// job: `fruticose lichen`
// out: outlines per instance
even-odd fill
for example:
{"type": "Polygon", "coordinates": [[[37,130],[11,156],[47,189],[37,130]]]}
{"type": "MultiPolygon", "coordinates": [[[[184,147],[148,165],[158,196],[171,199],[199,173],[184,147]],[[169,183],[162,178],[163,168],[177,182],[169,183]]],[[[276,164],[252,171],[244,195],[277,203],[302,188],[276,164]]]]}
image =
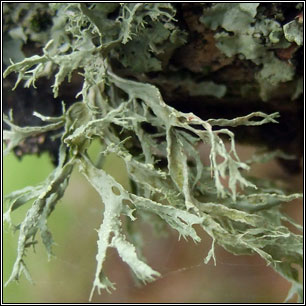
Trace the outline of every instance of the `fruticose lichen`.
{"type": "MultiPolygon", "coordinates": [[[[53,240],[47,222],[59,199],[63,196],[73,169],[77,168],[98,192],[104,205],[104,219],[98,231],[97,267],[90,299],[96,290],[113,289],[114,285],[104,273],[103,266],[108,248],[114,248],[138,278],[144,282],[152,281],[161,275],[137,256],[139,245],[131,243],[134,232],[125,232],[121,219],[122,215],[132,222],[146,213],[159,216],[154,222],[166,222],[182,236],[199,242],[200,238],[193,226],[198,225],[212,237],[214,245],[204,261],[215,260],[214,246],[219,245],[234,254],[257,254],[292,284],[288,298],[297,293],[302,300],[302,287],[294,263],[301,267],[303,259],[303,236],[291,232],[282,222],[289,221],[300,227],[279,211],[281,204],[301,197],[301,194],[287,194],[268,181],[246,177],[243,171],[250,168],[251,163],[265,161],[276,156],[286,157],[282,152],[276,152],[255,158],[247,163],[241,161],[236,153],[234,134],[227,127],[256,126],[268,123],[277,123],[278,113],[268,114],[257,112],[233,119],[215,119],[203,120],[194,114],[181,112],[166,104],[158,88],[152,84],[129,79],[128,74],[160,71],[167,64],[172,53],[186,41],[187,33],[176,25],[175,7],[168,3],[124,3],[68,4],[56,3],[45,7],[52,18],[52,26],[45,28],[40,36],[43,47],[41,54],[32,56],[11,64],[4,73],[4,78],[14,72],[18,74],[16,86],[23,81],[25,87],[35,86],[36,80],[43,77],[54,77],[53,90],[54,97],[58,97],[61,86],[77,72],[82,78],[82,88],[75,98],[75,102],[67,110],[63,101],[62,116],[50,117],[35,113],[46,125],[20,127],[16,125],[12,114],[3,118],[10,129],[4,131],[4,139],[7,143],[6,153],[11,151],[26,138],[50,131],[57,131],[61,141],[57,168],[39,185],[26,187],[7,196],[9,208],[4,217],[19,233],[17,256],[12,273],[7,283],[18,279],[23,273],[30,279],[24,258],[26,250],[36,243],[36,235],[40,235],[48,253],[51,257],[53,240]],[[100,155],[114,153],[124,160],[130,179],[136,187],[131,191],[127,190],[89,158],[87,150],[94,139],[100,143],[100,155]],[[20,225],[13,225],[10,216],[18,208],[33,198],[33,202],[20,225]],[[201,141],[210,146],[210,167],[203,166],[196,147],[201,141]],[[149,125],[155,131],[148,133],[143,124],[149,125]],[[228,177],[228,188],[221,182],[224,177],[228,177]],[[230,142],[230,150],[226,149],[224,137],[230,142]],[[158,165],[161,158],[167,162],[164,167],[158,165]],[[127,77],[120,73],[128,70],[127,77]],[[219,163],[217,157],[223,157],[219,163]]],[[[292,78],[292,68],[279,60],[258,42],[258,36],[266,38],[272,46],[287,46],[293,41],[301,43],[299,31],[295,24],[283,26],[255,17],[259,4],[214,4],[204,11],[201,21],[212,29],[220,27],[221,31],[215,36],[218,48],[228,56],[241,54],[261,67],[257,75],[263,100],[268,97],[270,87],[292,78]]],[[[189,84],[190,95],[200,92],[222,98],[226,91],[226,86],[204,81],[196,86],[189,84]]],[[[13,37],[23,39],[25,29],[21,27],[10,33],[13,37]]],[[[33,36],[38,25],[29,30],[33,36]]]]}

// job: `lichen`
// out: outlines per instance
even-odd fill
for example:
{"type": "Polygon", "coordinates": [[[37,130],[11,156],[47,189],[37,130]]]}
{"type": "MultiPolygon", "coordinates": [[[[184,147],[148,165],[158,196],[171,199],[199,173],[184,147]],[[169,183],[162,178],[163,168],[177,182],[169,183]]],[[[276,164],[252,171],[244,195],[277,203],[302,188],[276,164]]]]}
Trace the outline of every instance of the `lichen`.
{"type": "MultiPolygon", "coordinates": [[[[104,205],[104,217],[98,232],[97,266],[90,298],[96,291],[114,289],[114,284],[105,275],[103,266],[108,248],[114,248],[139,279],[146,283],[155,279],[161,275],[138,257],[138,245],[133,245],[133,232],[125,233],[121,223],[123,215],[132,222],[141,216],[141,211],[160,217],[154,222],[165,222],[178,232],[179,236],[190,237],[199,243],[200,238],[193,226],[197,224],[213,238],[213,245],[205,260],[215,258],[214,245],[218,244],[234,254],[257,254],[293,284],[290,294],[301,293],[301,287],[294,264],[302,265],[303,236],[295,234],[282,224],[284,217],[279,208],[282,203],[301,197],[301,194],[287,194],[276,188],[266,188],[271,183],[264,181],[259,182],[244,175],[254,160],[247,163],[241,161],[236,153],[234,133],[226,127],[256,126],[268,123],[277,123],[278,113],[266,114],[258,111],[235,119],[214,118],[203,120],[192,113],[183,113],[166,104],[158,88],[151,84],[133,80],[114,71],[113,66],[118,60],[126,69],[141,72],[161,70],[163,61],[186,40],[186,34],[176,25],[174,5],[157,3],[91,4],[64,4],[58,3],[49,5],[54,15],[49,41],[45,44],[41,55],[33,55],[9,66],[4,73],[4,77],[14,72],[18,74],[16,86],[23,81],[25,87],[34,86],[37,78],[54,76],[53,93],[56,98],[60,88],[77,71],[82,77],[82,88],[75,99],[75,103],[66,110],[64,102],[61,116],[49,117],[34,113],[46,124],[42,127],[19,127],[14,124],[12,116],[4,119],[11,129],[4,132],[4,137],[8,144],[6,153],[11,151],[23,140],[40,132],[54,130],[61,139],[58,167],[38,186],[28,187],[8,195],[9,208],[4,217],[19,233],[17,256],[12,273],[7,283],[18,279],[23,272],[30,279],[24,258],[25,251],[36,242],[36,234],[40,234],[49,255],[51,257],[53,240],[47,225],[47,219],[64,193],[73,169],[78,169],[99,194],[104,205]],[[98,138],[101,142],[100,155],[115,153],[124,160],[130,179],[136,187],[132,192],[127,190],[90,159],[87,150],[93,140],[98,138]],[[33,202],[20,225],[13,225],[9,215],[32,198],[33,202]],[[201,162],[196,146],[200,141],[210,145],[210,167],[205,167],[201,162]],[[144,122],[154,128],[155,133],[147,133],[143,126],[144,122]],[[230,151],[225,148],[224,137],[228,138],[231,145],[230,151]],[[224,177],[229,177],[228,189],[221,183],[224,177]],[[164,168],[157,165],[161,158],[167,162],[164,168]],[[217,156],[222,156],[222,161],[218,162],[217,156]],[[137,53],[137,58],[133,57],[133,52],[137,53]]],[[[215,4],[201,20],[213,29],[220,27],[235,34],[232,38],[225,32],[216,37],[219,47],[230,55],[240,53],[263,67],[258,74],[258,80],[274,85],[291,79],[290,69],[284,64],[280,65],[270,52],[263,50],[251,35],[256,27],[250,26],[255,20],[257,4],[215,4]],[[287,76],[279,76],[280,68],[287,76]]],[[[217,87],[219,97],[223,95],[221,87],[217,87]]],[[[268,160],[257,156],[256,162],[268,160]]],[[[267,95],[267,89],[263,89],[262,96],[267,95]]]]}
{"type": "Polygon", "coordinates": [[[216,45],[226,56],[231,57],[238,55],[243,56],[246,60],[250,60],[260,67],[256,76],[260,89],[260,95],[263,101],[268,101],[273,95],[281,83],[293,80],[295,73],[295,67],[290,63],[279,60],[273,51],[280,48],[289,48],[291,41],[301,45],[303,41],[302,36],[302,25],[296,19],[282,26],[278,21],[267,18],[261,11],[256,11],[260,3],[249,3],[245,4],[241,3],[234,4],[226,3],[221,4],[214,4],[209,8],[204,8],[200,21],[212,30],[218,30],[215,35],[216,45]]]}

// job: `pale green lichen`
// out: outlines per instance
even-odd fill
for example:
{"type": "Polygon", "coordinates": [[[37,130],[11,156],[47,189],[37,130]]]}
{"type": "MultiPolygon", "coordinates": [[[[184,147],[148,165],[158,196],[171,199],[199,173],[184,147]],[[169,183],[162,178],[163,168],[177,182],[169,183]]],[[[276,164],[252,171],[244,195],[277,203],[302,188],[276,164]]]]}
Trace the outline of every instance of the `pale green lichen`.
{"type": "MultiPolygon", "coordinates": [[[[98,231],[97,267],[91,297],[96,290],[113,289],[114,285],[104,273],[103,266],[108,248],[115,248],[137,277],[144,282],[151,281],[160,275],[144,262],[139,254],[139,241],[137,229],[125,232],[121,223],[121,217],[126,216],[130,223],[146,214],[159,216],[153,223],[165,222],[177,231],[179,235],[199,242],[200,238],[193,226],[197,224],[213,238],[213,245],[205,260],[215,259],[214,246],[218,244],[234,254],[258,254],[277,271],[292,283],[290,294],[298,293],[301,299],[301,288],[296,269],[292,264],[302,265],[303,236],[292,233],[281,221],[288,220],[278,209],[282,203],[302,196],[299,194],[287,195],[266,181],[246,178],[241,170],[248,170],[251,162],[264,161],[272,156],[258,157],[246,163],[239,160],[235,147],[234,134],[225,127],[245,125],[255,126],[267,123],[277,123],[278,112],[269,115],[259,112],[233,119],[215,119],[203,120],[191,113],[180,112],[165,103],[158,88],[148,83],[143,83],[121,77],[112,71],[111,58],[121,59],[126,67],[142,71],[160,69],[160,60],[157,54],[171,52],[184,41],[185,34],[175,27],[175,8],[170,4],[140,4],[130,3],[118,5],[100,3],[92,4],[51,4],[55,14],[50,41],[45,45],[42,56],[34,55],[8,67],[3,76],[14,72],[18,73],[17,85],[21,80],[25,80],[25,86],[33,85],[38,77],[55,75],[53,90],[55,98],[61,85],[76,70],[81,71],[83,86],[74,104],[59,117],[46,117],[36,113],[47,124],[43,127],[19,127],[13,124],[13,118],[5,118],[11,129],[3,134],[8,142],[7,152],[11,151],[25,138],[43,131],[62,130],[58,166],[42,184],[15,192],[6,197],[10,206],[4,218],[11,224],[10,214],[29,200],[35,199],[23,221],[15,227],[19,232],[19,237],[16,262],[8,282],[18,279],[23,272],[30,279],[24,260],[25,251],[36,242],[35,237],[39,232],[49,255],[51,255],[53,240],[47,226],[47,219],[64,193],[73,168],[77,168],[98,192],[104,205],[103,221],[98,231]],[[101,141],[100,155],[115,153],[124,160],[130,179],[136,187],[134,191],[128,191],[111,176],[94,164],[86,152],[95,137],[101,141]],[[195,148],[200,141],[210,145],[210,167],[204,167],[195,148]],[[147,66],[135,66],[124,50],[138,49],[140,61],[145,61],[147,66]],[[143,122],[156,128],[156,133],[148,134],[142,127],[143,122]],[[119,17],[115,20],[107,18],[108,14],[119,8],[119,17]],[[153,32],[155,39],[146,46],[140,44],[142,36],[146,42],[153,32]],[[157,163],[162,157],[168,162],[166,167],[158,168],[157,163]],[[226,136],[232,145],[228,151],[221,136],[226,136]],[[229,177],[229,189],[220,182],[224,177],[229,177]],[[138,146],[141,154],[132,154],[131,146],[138,146]],[[217,161],[218,156],[222,156],[222,162],[217,161]],[[243,191],[237,191],[238,184],[243,191]]],[[[258,4],[239,4],[231,7],[239,26],[233,28],[231,18],[226,15],[229,4],[218,4],[212,9],[214,19],[206,17],[202,20],[215,28],[220,25],[240,36],[245,34],[241,23],[247,28],[254,18],[258,4]],[[223,23],[217,17],[224,14],[226,18],[223,23]]],[[[273,78],[268,71],[269,65],[276,65],[273,61],[265,65],[259,74],[260,79],[273,78]]],[[[274,82],[278,83],[285,80],[275,75],[274,82]]],[[[243,45],[234,52],[246,53],[243,45]]]]}
{"type": "Polygon", "coordinates": [[[302,45],[303,43],[303,24],[298,22],[297,20],[294,20],[284,25],[283,27],[285,38],[290,42],[294,42],[298,45],[302,45]]]}
{"type": "Polygon", "coordinates": [[[256,64],[262,67],[256,75],[256,79],[259,83],[260,95],[263,101],[268,101],[281,83],[293,80],[295,74],[295,70],[294,66],[287,62],[279,60],[276,56],[273,51],[278,48],[288,48],[293,41],[301,46],[303,42],[302,25],[295,20],[286,24],[282,27],[277,21],[269,19],[257,10],[259,3],[251,3],[245,4],[239,3],[235,4],[225,3],[220,4],[218,3],[204,9],[200,21],[212,30],[218,30],[215,35],[216,45],[223,53],[229,57],[237,55],[243,55],[246,60],[250,60],[256,64]]]}

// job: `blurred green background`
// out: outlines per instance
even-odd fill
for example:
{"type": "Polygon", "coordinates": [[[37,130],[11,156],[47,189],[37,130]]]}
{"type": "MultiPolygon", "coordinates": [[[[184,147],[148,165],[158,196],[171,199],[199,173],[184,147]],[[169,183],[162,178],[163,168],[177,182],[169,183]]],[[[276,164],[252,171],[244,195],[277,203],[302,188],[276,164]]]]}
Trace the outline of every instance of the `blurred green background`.
{"type": "MultiPolygon", "coordinates": [[[[144,234],[144,254],[149,264],[162,274],[161,278],[145,286],[140,286],[136,284],[126,264],[122,263],[115,250],[109,250],[105,264],[106,272],[111,281],[115,282],[117,289],[110,294],[103,291],[101,295],[95,294],[92,302],[99,303],[281,303],[286,296],[290,285],[270,268],[258,256],[234,256],[217,247],[216,250],[217,266],[211,261],[206,266],[203,261],[211,245],[211,240],[205,233],[198,231],[203,241],[197,245],[190,241],[178,240],[178,235],[170,229],[167,237],[154,235],[150,226],[144,222],[139,226],[144,234]]],[[[87,303],[91,289],[96,265],[96,246],[97,232],[103,217],[103,206],[96,192],[75,169],[65,195],[49,219],[49,226],[56,244],[53,249],[55,256],[50,262],[40,240],[34,252],[28,251],[26,260],[35,284],[31,284],[22,276],[19,283],[11,283],[3,290],[3,303],[87,303]]],[[[28,185],[34,185],[44,180],[53,168],[48,156],[44,154],[40,157],[25,156],[21,162],[11,154],[3,158],[3,183],[4,195],[10,192],[28,185]]],[[[8,279],[15,259],[18,233],[13,233],[4,223],[3,242],[3,272],[4,282],[8,279]]],[[[282,179],[293,185],[296,190],[302,190],[302,175],[289,177],[275,162],[252,170],[258,176],[282,179]]],[[[113,155],[106,158],[103,168],[115,177],[118,182],[129,188],[127,176],[123,162],[113,155]]],[[[287,210],[293,218],[302,223],[302,201],[294,201],[287,210]]],[[[30,203],[13,213],[13,222],[21,221],[30,203]]],[[[240,147],[240,153],[247,158],[252,149],[240,147]]],[[[4,211],[7,207],[4,202],[4,211]]],[[[204,149],[201,154],[206,154],[204,149]]]]}

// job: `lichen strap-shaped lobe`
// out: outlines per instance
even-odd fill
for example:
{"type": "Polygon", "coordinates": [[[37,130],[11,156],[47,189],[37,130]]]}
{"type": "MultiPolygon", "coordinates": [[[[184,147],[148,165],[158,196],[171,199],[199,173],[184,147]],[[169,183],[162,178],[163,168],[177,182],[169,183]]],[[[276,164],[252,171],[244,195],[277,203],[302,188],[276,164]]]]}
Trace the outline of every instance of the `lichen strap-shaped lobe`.
{"type": "MultiPolygon", "coordinates": [[[[201,226],[214,240],[205,262],[215,258],[214,247],[216,243],[234,254],[258,254],[277,271],[293,284],[290,295],[297,292],[301,295],[301,286],[294,264],[302,265],[302,237],[289,231],[281,222],[286,221],[301,229],[295,222],[281,213],[279,209],[280,204],[302,196],[298,194],[287,195],[268,182],[244,177],[241,171],[248,170],[251,163],[283,155],[277,152],[245,162],[240,161],[235,148],[234,134],[226,127],[251,126],[277,122],[278,113],[268,114],[258,112],[232,119],[212,118],[205,121],[193,114],[180,112],[165,103],[158,88],[148,83],[136,82],[113,73],[109,58],[113,56],[129,69],[133,66],[130,55],[137,50],[147,65],[139,65],[133,70],[139,73],[162,70],[162,64],[176,48],[182,44],[185,36],[174,24],[175,8],[170,4],[90,4],[51,4],[57,13],[50,31],[52,38],[45,46],[41,56],[36,55],[9,66],[3,75],[18,72],[17,84],[24,78],[26,86],[35,85],[35,79],[54,76],[53,93],[55,97],[59,94],[60,85],[76,71],[81,71],[84,82],[76,102],[57,119],[35,114],[48,124],[42,127],[19,127],[14,124],[12,116],[4,119],[11,129],[3,134],[8,142],[7,152],[12,150],[25,139],[41,132],[57,131],[62,135],[58,166],[42,184],[15,192],[7,197],[11,203],[4,219],[12,223],[10,214],[29,200],[35,200],[20,225],[14,227],[20,231],[16,261],[9,281],[18,279],[22,272],[29,278],[24,259],[25,250],[36,243],[35,236],[38,231],[49,255],[51,255],[52,238],[47,226],[47,218],[52,212],[57,202],[63,195],[73,169],[76,165],[101,196],[104,206],[103,222],[98,232],[98,244],[97,265],[91,297],[96,289],[111,289],[115,287],[104,273],[103,266],[108,248],[115,248],[137,277],[145,282],[154,279],[160,275],[140,258],[138,250],[122,227],[120,216],[124,215],[132,222],[143,212],[147,212],[177,230],[180,236],[201,241],[193,225],[201,226]],[[113,152],[124,160],[130,179],[136,187],[133,192],[127,191],[114,178],[92,163],[87,154],[87,150],[95,137],[101,141],[101,156],[113,152]],[[210,146],[210,167],[204,167],[195,148],[200,140],[210,146]],[[154,40],[140,48],[137,39],[147,37],[150,33],[154,33],[154,40]],[[156,133],[149,134],[141,127],[145,123],[156,129],[156,133]],[[142,153],[133,155],[128,149],[128,144],[133,146],[142,153]],[[230,150],[226,149],[223,139],[225,135],[230,140],[230,150]],[[158,159],[166,159],[166,167],[157,167],[158,159]],[[107,17],[118,10],[119,17],[115,20],[107,17]],[[228,189],[221,182],[225,177],[229,178],[228,189]],[[238,184],[243,191],[237,192],[238,184]]],[[[227,55],[242,53],[256,64],[263,64],[257,78],[262,87],[261,95],[264,100],[270,93],[263,83],[274,86],[291,78],[291,68],[279,63],[268,50],[261,62],[252,52],[263,52],[259,44],[248,45],[247,32],[256,15],[258,4],[213,4],[200,21],[212,28],[221,27],[234,33],[233,37],[221,32],[215,37],[219,48],[227,55]],[[233,47],[230,43],[242,37],[244,42],[233,47]],[[233,24],[229,11],[236,17],[237,25],[233,24]],[[276,74],[279,68],[283,74],[276,74]]],[[[283,28],[287,40],[301,43],[295,35],[297,29],[292,25],[283,28]]],[[[280,29],[275,23],[269,23],[271,44],[275,42],[280,29]]],[[[255,26],[265,35],[265,30],[260,22],[255,26]]]]}
{"type": "Polygon", "coordinates": [[[144,282],[151,281],[160,274],[155,271],[137,257],[136,250],[134,246],[126,240],[122,227],[120,217],[123,213],[133,220],[135,219],[133,215],[134,210],[123,205],[124,200],[133,203],[136,209],[149,211],[159,215],[163,219],[183,236],[191,236],[195,241],[201,240],[191,226],[196,223],[201,224],[202,218],[174,208],[174,207],[162,205],[153,201],[130,193],[126,190],[109,175],[102,170],[94,167],[91,162],[86,160],[79,160],[80,170],[100,195],[105,206],[104,213],[103,222],[98,232],[99,237],[98,242],[97,266],[92,293],[90,299],[91,299],[95,289],[107,289],[114,288],[113,284],[104,276],[103,269],[103,264],[106,256],[106,252],[109,247],[116,248],[122,260],[126,262],[139,279],[144,282]]]}

